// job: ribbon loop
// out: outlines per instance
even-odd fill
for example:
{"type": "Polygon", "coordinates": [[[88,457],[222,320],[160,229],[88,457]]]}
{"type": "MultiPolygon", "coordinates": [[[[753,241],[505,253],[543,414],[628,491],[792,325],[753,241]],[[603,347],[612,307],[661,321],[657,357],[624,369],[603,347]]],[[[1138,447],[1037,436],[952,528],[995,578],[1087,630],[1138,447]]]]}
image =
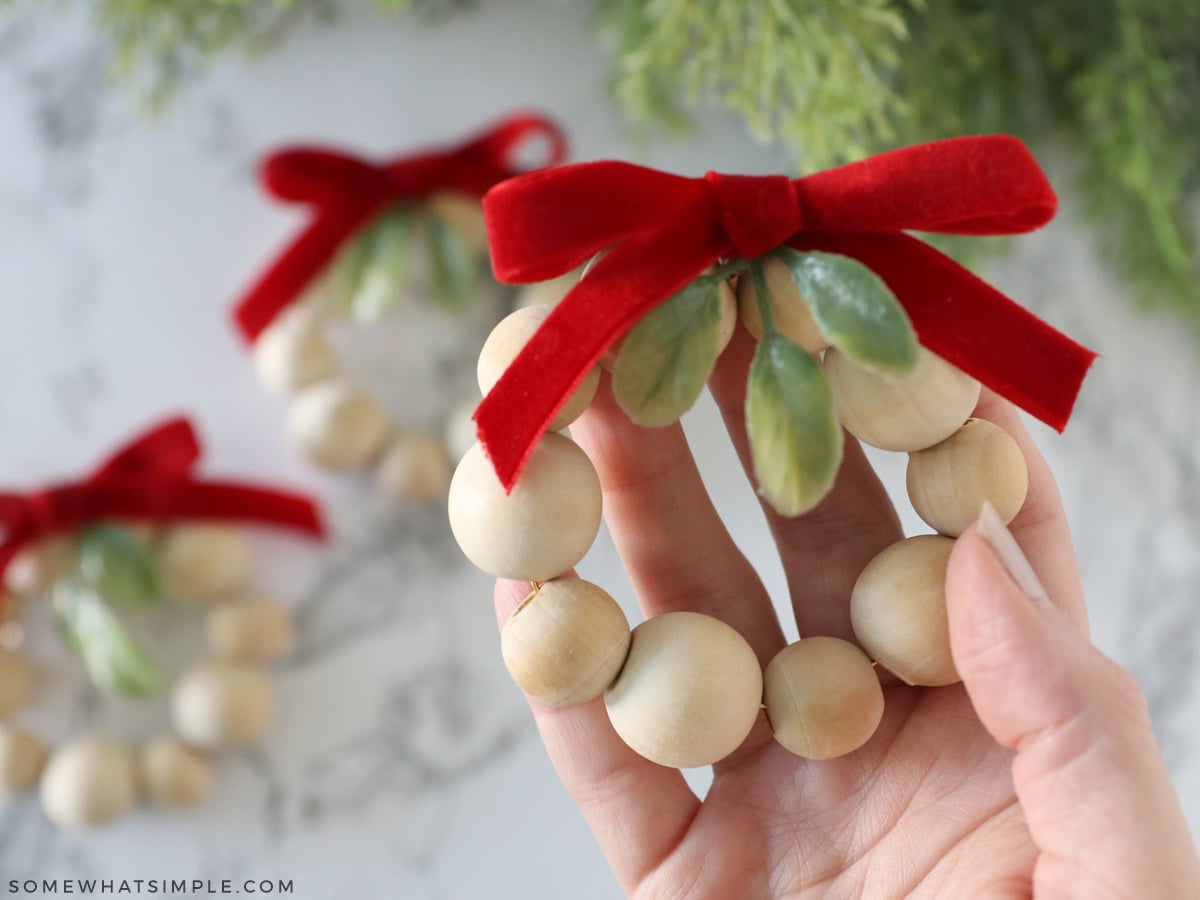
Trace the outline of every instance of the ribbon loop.
{"type": "Polygon", "coordinates": [[[738,257],[753,258],[780,246],[791,236],[803,228],[803,217],[794,182],[786,176],[755,176],[725,175],[710,171],[705,176],[721,225],[738,257]]]}

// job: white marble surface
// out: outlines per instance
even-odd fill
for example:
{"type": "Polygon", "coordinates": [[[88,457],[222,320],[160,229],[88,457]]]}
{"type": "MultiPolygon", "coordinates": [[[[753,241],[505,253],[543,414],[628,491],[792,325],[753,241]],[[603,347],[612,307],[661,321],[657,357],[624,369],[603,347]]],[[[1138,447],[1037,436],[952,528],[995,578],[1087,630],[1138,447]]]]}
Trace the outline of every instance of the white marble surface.
{"type": "MultiPolygon", "coordinates": [[[[105,57],[78,19],[47,15],[0,18],[0,384],[0,484],[25,484],[78,470],[152,417],[181,409],[194,415],[208,447],[206,470],[306,485],[328,501],[336,539],[325,549],[278,537],[262,538],[261,581],[292,596],[300,611],[301,651],[278,675],[282,721],[263,750],[224,761],[214,802],[190,817],[141,814],[95,836],[66,838],[53,832],[32,802],[0,808],[0,875],[5,877],[292,878],[298,897],[614,897],[618,891],[586,829],[547,765],[522,703],[500,665],[487,579],[460,561],[440,514],[390,509],[364,482],[320,476],[297,460],[282,436],[283,401],[261,390],[227,319],[229,300],[300,222],[299,212],[265,202],[251,180],[255,156],[282,141],[323,138],[377,153],[456,136],[516,104],[546,110],[568,126],[581,158],[624,155],[686,172],[778,169],[782,156],[750,145],[733,122],[713,118],[689,141],[635,148],[603,96],[604,58],[585,31],[585,15],[569,4],[496,4],[438,31],[358,12],[334,29],[306,29],[280,53],[256,65],[227,62],[189,88],[160,122],[140,121],[104,82],[105,57]]],[[[1065,436],[1034,427],[1060,478],[1087,584],[1098,643],[1137,673],[1151,700],[1156,726],[1195,831],[1200,829],[1200,607],[1199,416],[1200,346],[1172,324],[1131,314],[1084,235],[1071,225],[1069,194],[1064,219],[991,267],[993,281],[1102,354],[1065,436]]],[[[367,357],[382,397],[407,421],[429,423],[470,384],[470,359],[495,309],[484,304],[466,324],[418,314],[398,323],[367,357]]],[[[784,584],[759,515],[707,402],[687,424],[718,505],[777,598],[784,584]]],[[[71,669],[42,660],[34,720],[57,735],[95,725],[146,735],[166,721],[159,704],[137,709],[93,701],[71,669]]],[[[586,574],[627,595],[610,543],[603,537],[583,567],[586,574]]],[[[880,458],[889,486],[901,485],[901,459],[880,458]]]]}

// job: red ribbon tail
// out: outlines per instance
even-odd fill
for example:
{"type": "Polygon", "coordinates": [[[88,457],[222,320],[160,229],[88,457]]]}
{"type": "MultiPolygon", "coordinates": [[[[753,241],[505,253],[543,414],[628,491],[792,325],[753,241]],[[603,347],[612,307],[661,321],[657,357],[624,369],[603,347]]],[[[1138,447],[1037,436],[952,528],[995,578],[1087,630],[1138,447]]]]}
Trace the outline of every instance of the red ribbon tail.
{"type": "Polygon", "coordinates": [[[155,474],[181,476],[187,473],[200,457],[201,449],[198,438],[189,420],[181,415],[164,421],[143,433],[119,449],[104,461],[92,474],[89,481],[96,482],[115,477],[155,474]]]}
{"type": "Polygon", "coordinates": [[[1097,355],[1058,331],[928,244],[904,234],[861,234],[839,233],[804,233],[789,243],[800,249],[823,250],[854,257],[876,272],[889,286],[909,314],[922,344],[1061,433],[1065,427],[1086,374],[1097,355]]]}

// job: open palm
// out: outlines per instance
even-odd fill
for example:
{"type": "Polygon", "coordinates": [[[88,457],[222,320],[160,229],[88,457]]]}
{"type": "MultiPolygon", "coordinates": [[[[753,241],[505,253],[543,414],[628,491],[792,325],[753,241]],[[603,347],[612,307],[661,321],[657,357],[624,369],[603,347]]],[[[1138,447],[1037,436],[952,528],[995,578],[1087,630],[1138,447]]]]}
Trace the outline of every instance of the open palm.
{"type": "MultiPolygon", "coordinates": [[[[1015,584],[974,527],[959,540],[952,558],[948,589],[954,657],[967,687],[909,688],[882,671],[887,709],[877,733],[859,752],[819,763],[794,756],[775,742],[763,714],[738,752],[714,766],[712,787],[701,801],[678,772],[644,760],[623,744],[609,724],[602,700],[558,709],[530,700],[546,747],[563,782],[582,809],[625,892],[638,897],[720,898],[941,896],[955,898],[1030,895],[1035,889],[1065,896],[1123,896],[1105,873],[1129,856],[1143,887],[1154,877],[1152,860],[1137,860],[1137,848],[1099,837],[1082,853],[1060,823],[1072,813],[1069,786],[1048,776],[1079,759],[1087,767],[1115,762],[1092,759],[1091,720],[1072,714],[1070,681],[1079,665],[1093,666],[1108,690],[1112,714],[1145,723],[1145,710],[1132,679],[1089,647],[1081,588],[1062,511],[1050,474],[1009,406],[986,392],[976,413],[1006,428],[1020,443],[1030,469],[1030,496],[1012,528],[1055,604],[1022,598],[1025,610],[1008,609],[1015,584]]],[[[615,406],[606,377],[593,404],[571,431],[596,465],[604,492],[605,518],[646,617],[687,608],[727,621],[749,641],[764,666],[786,643],[776,614],[758,576],[732,540],[706,494],[681,428],[638,429],[615,406]]],[[[787,577],[800,635],[832,635],[852,640],[848,603],[854,581],[872,556],[902,537],[895,510],[857,443],[848,437],[846,457],[833,491],[812,513],[789,520],[764,507],[787,577]]],[[[710,383],[743,464],[748,460],[743,414],[745,379],[754,344],[740,327],[710,383]]],[[[502,622],[528,591],[528,583],[499,581],[496,610],[502,622]]],[[[1140,772],[1146,748],[1132,738],[1107,750],[1140,772]]],[[[1169,781],[1150,765],[1150,793],[1171,796],[1169,781]]]]}

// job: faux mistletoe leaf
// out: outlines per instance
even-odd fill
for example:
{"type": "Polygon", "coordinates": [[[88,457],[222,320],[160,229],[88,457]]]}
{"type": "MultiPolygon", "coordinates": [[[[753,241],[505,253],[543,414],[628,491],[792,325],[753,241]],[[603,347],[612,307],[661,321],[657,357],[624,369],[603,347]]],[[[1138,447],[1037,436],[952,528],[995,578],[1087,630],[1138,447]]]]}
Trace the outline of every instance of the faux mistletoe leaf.
{"type": "Polygon", "coordinates": [[[350,311],[354,318],[367,322],[375,321],[395,307],[404,294],[409,274],[410,245],[412,237],[411,210],[397,205],[381,215],[358,240],[362,242],[364,258],[350,301],[350,311]]]}
{"type": "Polygon", "coordinates": [[[459,308],[474,295],[478,274],[478,263],[456,229],[444,219],[435,215],[429,215],[425,222],[425,231],[430,259],[429,270],[432,290],[436,298],[449,308],[459,308]]]}
{"type": "Polygon", "coordinates": [[[673,423],[694,404],[711,373],[718,355],[721,303],[719,284],[715,279],[702,276],[649,312],[628,332],[619,349],[613,369],[613,391],[618,404],[634,423],[647,427],[662,427],[673,423]]]}
{"type": "Polygon", "coordinates": [[[54,606],[59,625],[74,654],[81,660],[94,684],[105,693],[119,696],[137,698],[150,696],[159,690],[163,680],[161,671],[156,664],[137,643],[96,591],[80,582],[63,578],[56,585],[54,591],[54,606]]]}
{"type": "Polygon", "coordinates": [[[750,368],[745,406],[746,422],[752,457],[760,494],[782,515],[793,516],[806,512],[818,503],[831,488],[842,459],[843,434],[835,413],[831,392],[814,357],[779,334],[768,334],[759,342],[750,368]]]}
{"type": "Polygon", "coordinates": [[[354,300],[371,257],[370,226],[347,241],[340,247],[329,266],[326,278],[327,287],[334,308],[341,312],[350,312],[354,306],[354,300]]]}
{"type": "Polygon", "coordinates": [[[79,540],[79,569],[85,584],[107,599],[132,605],[149,605],[161,602],[163,594],[154,559],[144,546],[127,529],[117,526],[103,525],[87,529],[79,540]]]}
{"type": "Polygon", "coordinates": [[[892,292],[878,275],[857,260],[838,254],[814,251],[803,252],[783,246],[774,253],[787,265],[803,299],[807,302],[822,333],[832,345],[864,366],[887,373],[906,373],[915,365],[917,356],[917,339],[907,314],[892,292]]]}

